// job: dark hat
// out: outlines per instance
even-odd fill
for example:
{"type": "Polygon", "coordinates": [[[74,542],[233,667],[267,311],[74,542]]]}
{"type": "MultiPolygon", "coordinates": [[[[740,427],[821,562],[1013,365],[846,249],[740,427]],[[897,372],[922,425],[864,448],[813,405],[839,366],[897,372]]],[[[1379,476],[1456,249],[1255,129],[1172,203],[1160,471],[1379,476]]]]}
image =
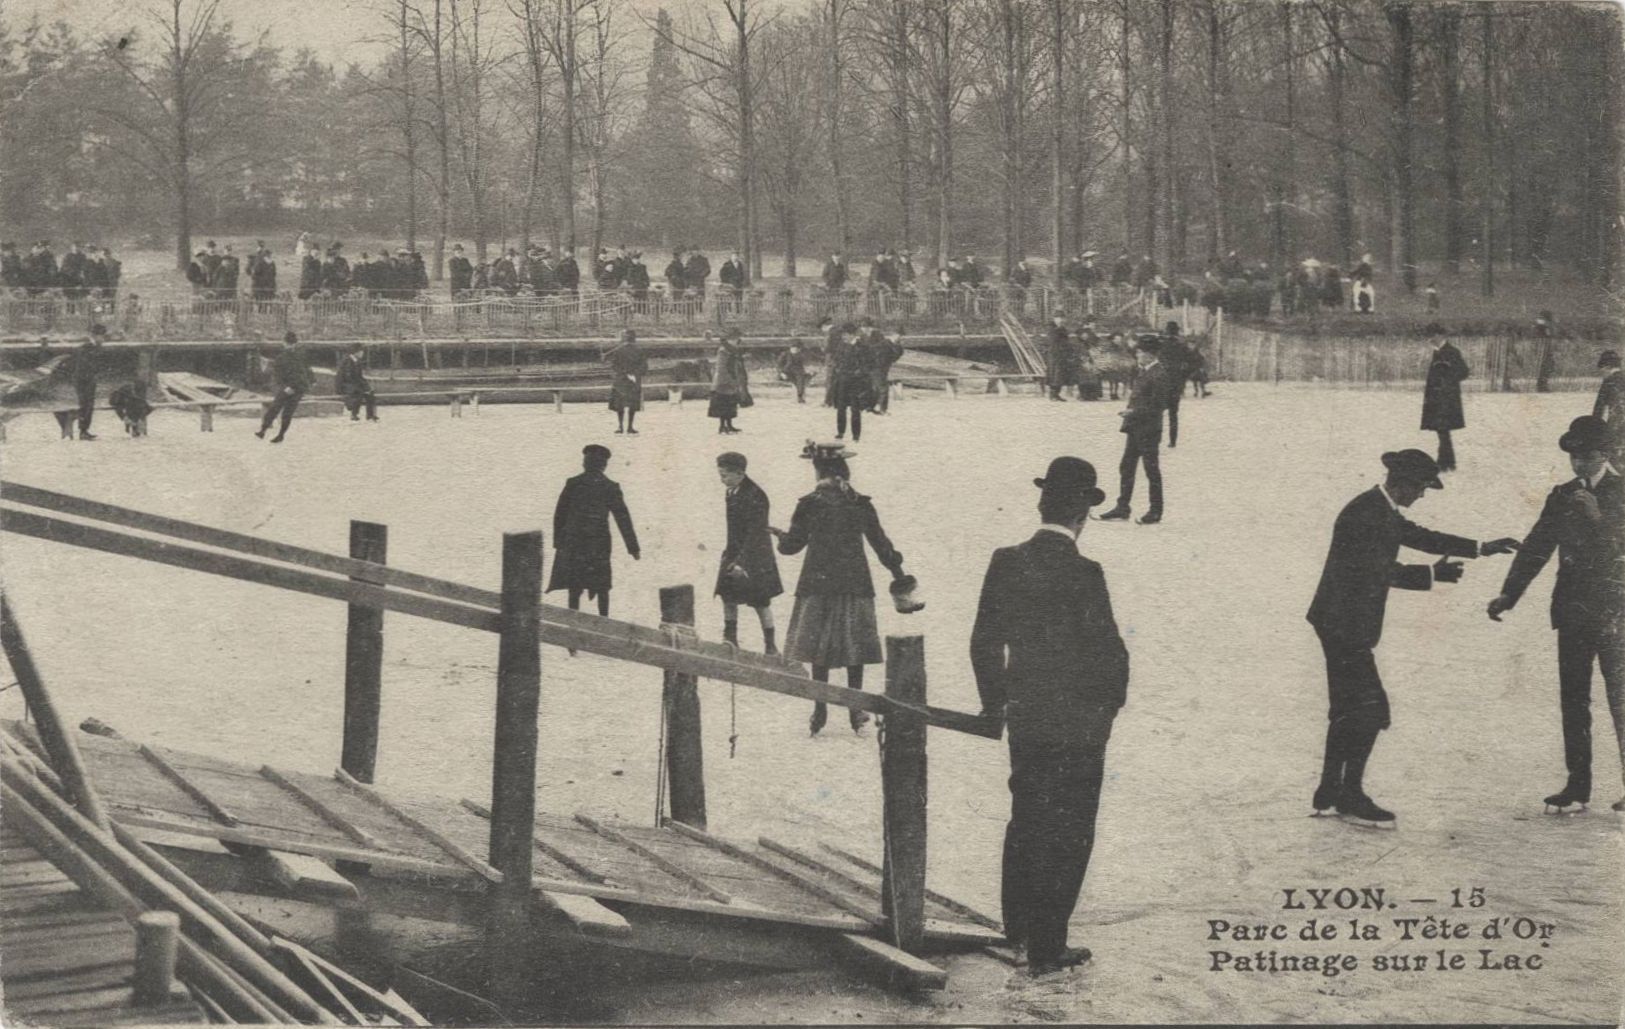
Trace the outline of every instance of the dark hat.
{"type": "Polygon", "coordinates": [[[843,442],[837,441],[821,443],[808,439],[800,455],[804,459],[816,461],[835,460],[849,460],[856,456],[856,452],[846,447],[843,442]]]}
{"type": "Polygon", "coordinates": [[[289,344],[296,344],[300,341],[296,332],[289,330],[284,337],[284,343],[289,344]]]}
{"type": "Polygon", "coordinates": [[[1559,446],[1566,453],[1573,454],[1591,451],[1610,451],[1614,445],[1607,421],[1592,415],[1585,415],[1574,418],[1567,431],[1560,437],[1559,446]]]}
{"type": "Polygon", "coordinates": [[[843,334],[856,334],[858,331],[858,327],[854,324],[850,322],[846,322],[841,325],[840,330],[843,334]]]}
{"type": "Polygon", "coordinates": [[[105,325],[99,323],[95,323],[90,326],[89,332],[92,337],[103,338],[108,335],[108,330],[105,325]]]}
{"type": "Polygon", "coordinates": [[[1389,471],[1397,475],[1435,489],[1443,489],[1443,484],[1439,476],[1439,467],[1434,458],[1422,450],[1411,448],[1399,451],[1383,453],[1382,462],[1389,471]]]}
{"type": "Polygon", "coordinates": [[[1164,332],[1164,336],[1179,336],[1181,332],[1180,322],[1171,320],[1165,323],[1164,332]]]}
{"type": "Polygon", "coordinates": [[[606,461],[611,457],[611,452],[608,448],[598,444],[588,444],[583,449],[583,454],[586,458],[606,461]]]}
{"type": "Polygon", "coordinates": [[[1598,359],[1597,367],[1621,367],[1621,360],[1617,351],[1613,350],[1604,350],[1598,359]]]}
{"type": "Polygon", "coordinates": [[[1096,486],[1097,476],[1094,467],[1088,462],[1076,457],[1064,456],[1052,459],[1045,477],[1032,480],[1043,492],[1043,499],[1079,499],[1092,508],[1104,502],[1106,494],[1096,486]]]}
{"type": "Polygon", "coordinates": [[[1155,333],[1143,333],[1138,335],[1135,344],[1135,348],[1145,351],[1154,355],[1159,354],[1163,343],[1162,338],[1155,333]]]}
{"type": "Polygon", "coordinates": [[[747,467],[747,460],[745,456],[736,452],[724,452],[717,457],[716,462],[719,468],[744,472],[747,467]]]}

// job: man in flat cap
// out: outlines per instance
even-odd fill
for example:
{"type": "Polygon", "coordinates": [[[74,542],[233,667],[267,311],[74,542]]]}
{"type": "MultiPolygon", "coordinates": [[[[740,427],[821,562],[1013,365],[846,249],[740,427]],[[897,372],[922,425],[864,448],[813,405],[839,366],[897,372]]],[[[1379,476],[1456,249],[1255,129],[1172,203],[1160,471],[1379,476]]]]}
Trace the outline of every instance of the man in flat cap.
{"type": "Polygon", "coordinates": [[[985,717],[1001,720],[1009,729],[1012,807],[1004,843],[1001,892],[1005,933],[1012,945],[1025,948],[1030,975],[1041,976],[1083,963],[1091,956],[1086,948],[1066,946],[1068,922],[1077,901],[1092,849],[1106,747],[1116,713],[1124,703],[1129,673],[1129,656],[1114,620],[1102,566],[1078,553],[1077,541],[1091,508],[1105,500],[1092,465],[1076,457],[1058,457],[1039,480],[1041,526],[1028,541],[995,551],[986,572],[969,650],[985,717]]]}
{"type": "Polygon", "coordinates": [[[1372,654],[1381,637],[1389,587],[1426,591],[1436,582],[1459,582],[1464,568],[1447,560],[1509,553],[1517,548],[1517,540],[1506,538],[1484,543],[1423,528],[1405,519],[1400,510],[1413,504],[1430,488],[1443,489],[1435,459],[1419,449],[1384,453],[1385,481],[1353,498],[1339,513],[1317,590],[1307,616],[1320,640],[1326,662],[1329,697],[1328,725],[1321,778],[1311,802],[1317,814],[1334,808],[1344,819],[1379,828],[1394,828],[1395,815],[1381,808],[1364,792],[1363,773],[1379,733],[1390,725],[1389,702],[1372,654]],[[1401,546],[1443,557],[1434,565],[1397,563],[1401,546]]]}
{"type": "Polygon", "coordinates": [[[78,439],[83,440],[94,440],[99,437],[89,432],[94,412],[98,379],[102,357],[102,346],[109,332],[104,325],[97,323],[91,326],[88,339],[72,353],[70,372],[76,395],[77,405],[78,439]]]}
{"type": "Polygon", "coordinates": [[[283,441],[299,403],[314,382],[314,376],[309,366],[307,357],[299,345],[299,338],[295,332],[290,331],[285,334],[282,348],[272,360],[272,374],[276,392],[271,404],[267,406],[260,428],[255,433],[261,440],[280,417],[278,432],[269,442],[278,443],[283,441]]]}
{"type": "MultiPolygon", "coordinates": [[[[1590,700],[1593,662],[1600,667],[1621,759],[1625,765],[1625,483],[1609,462],[1616,440],[1607,423],[1595,416],[1575,418],[1559,441],[1577,478],[1553,488],[1535,525],[1523,541],[1498,596],[1487,605],[1492,620],[1511,610],[1556,550],[1559,564],[1550,607],[1551,626],[1557,631],[1561,716],[1567,777],[1563,790],[1544,799],[1547,813],[1569,813],[1583,809],[1590,800],[1592,753],[1590,700]]],[[[1614,811],[1625,811],[1624,797],[1612,805],[1614,811]]]]}
{"type": "Polygon", "coordinates": [[[612,452],[599,444],[588,444],[583,451],[583,473],[568,479],[556,502],[553,529],[553,542],[556,552],[547,592],[565,588],[571,610],[579,610],[581,593],[596,598],[599,616],[608,616],[612,584],[610,520],[613,516],[628,554],[639,561],[641,553],[636,532],[620,486],[604,474],[612,452]]]}
{"type": "Polygon", "coordinates": [[[1622,373],[1620,355],[1614,350],[1606,350],[1599,356],[1598,365],[1602,378],[1594,405],[1593,415],[1604,421],[1612,441],[1610,459],[1617,464],[1625,457],[1625,372],[1622,373]]]}
{"type": "Polygon", "coordinates": [[[1161,339],[1156,334],[1148,333],[1140,336],[1136,344],[1136,359],[1140,370],[1134,382],[1127,408],[1119,414],[1122,419],[1120,431],[1125,434],[1125,450],[1119,466],[1120,483],[1118,500],[1113,509],[1101,516],[1102,520],[1125,520],[1130,517],[1137,467],[1143,462],[1148,483],[1150,506],[1139,524],[1155,524],[1161,521],[1163,509],[1163,487],[1159,459],[1163,416],[1170,394],[1170,378],[1160,361],[1161,339]]]}

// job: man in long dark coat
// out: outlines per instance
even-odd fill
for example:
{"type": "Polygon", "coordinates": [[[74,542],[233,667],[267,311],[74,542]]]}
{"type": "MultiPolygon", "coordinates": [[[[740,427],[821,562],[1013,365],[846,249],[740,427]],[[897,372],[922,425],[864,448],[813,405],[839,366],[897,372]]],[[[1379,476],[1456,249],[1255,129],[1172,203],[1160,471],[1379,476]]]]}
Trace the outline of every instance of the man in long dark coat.
{"type": "Polygon", "coordinates": [[[271,253],[262,241],[258,245],[257,252],[251,257],[248,270],[254,298],[257,302],[264,304],[274,299],[276,291],[276,263],[271,253]]]}
{"type": "Polygon", "coordinates": [[[714,594],[722,599],[724,607],[724,640],[738,646],[738,607],[746,606],[756,610],[763,637],[763,651],[771,656],[778,653],[771,602],[784,591],[778,571],[773,540],[769,531],[770,502],[765,492],[746,474],[747,460],[743,454],[728,452],[717,457],[719,476],[725,491],[726,535],[714,594]]]}
{"type": "Polygon", "coordinates": [[[580,279],[580,271],[573,247],[566,249],[561,257],[555,270],[555,275],[561,292],[567,293],[573,297],[578,296],[580,279]]]}
{"type": "Polygon", "coordinates": [[[678,250],[673,253],[672,259],[665,268],[663,275],[667,284],[669,297],[674,301],[681,300],[686,289],[685,268],[682,251],[678,250]]]}
{"type": "Polygon", "coordinates": [[[1056,401],[1064,400],[1061,393],[1064,386],[1076,378],[1070,373],[1075,362],[1071,337],[1062,315],[1057,314],[1052,317],[1052,324],[1049,330],[1045,355],[1046,367],[1046,382],[1049,399],[1056,401]]]}
{"type": "Polygon", "coordinates": [[[98,377],[100,369],[102,345],[107,335],[106,327],[98,323],[91,326],[89,338],[75,350],[72,359],[71,376],[76,395],[77,404],[78,438],[82,440],[94,440],[99,437],[89,432],[94,412],[98,377]]]}
{"type": "Polygon", "coordinates": [[[647,304],[651,280],[649,271],[639,250],[633,250],[629,256],[626,271],[626,283],[631,291],[635,311],[642,313],[647,310],[647,304]]]}
{"type": "Polygon", "coordinates": [[[359,421],[359,412],[364,406],[368,422],[378,421],[376,396],[373,388],[366,376],[365,344],[358,340],[353,342],[337,367],[335,389],[343,398],[352,421],[359,421]]]}
{"type": "Polygon", "coordinates": [[[638,434],[635,425],[636,414],[641,410],[642,394],[648,370],[648,358],[638,344],[635,332],[630,329],[623,329],[619,343],[603,358],[613,370],[609,407],[617,413],[617,434],[638,434]]]}
{"type": "Polygon", "coordinates": [[[322,285],[322,262],[314,247],[306,252],[301,262],[301,276],[297,295],[299,299],[306,300],[320,292],[322,285]]]}
{"type": "Polygon", "coordinates": [[[450,294],[455,298],[471,289],[473,282],[473,266],[464,253],[464,248],[460,243],[453,246],[453,254],[448,265],[450,294]]]}
{"type": "Polygon", "coordinates": [[[1176,448],[1179,434],[1179,410],[1185,384],[1189,377],[1193,362],[1192,353],[1181,337],[1179,322],[1170,320],[1165,324],[1160,361],[1167,373],[1168,394],[1166,404],[1168,443],[1170,449],[1176,448]]]}
{"type": "Polygon", "coordinates": [[[610,520],[613,516],[628,554],[637,561],[641,553],[635,529],[620,486],[603,474],[612,452],[600,445],[590,444],[583,449],[583,473],[568,479],[556,503],[553,527],[553,543],[556,553],[547,591],[567,590],[569,608],[579,610],[581,593],[596,597],[599,615],[608,617],[612,585],[610,520]]]}
{"type": "MultiPolygon", "coordinates": [[[[1498,596],[1488,604],[1488,616],[1499,622],[1501,614],[1512,609],[1555,552],[1559,560],[1550,609],[1551,625],[1556,630],[1561,714],[1567,779],[1562,791],[1543,799],[1549,813],[1567,813],[1585,808],[1592,790],[1592,743],[1590,702],[1593,662],[1600,667],[1621,761],[1625,769],[1625,573],[1625,482],[1609,463],[1615,440],[1607,424],[1593,415],[1575,418],[1558,444],[1567,453],[1576,478],[1551,490],[1537,522],[1523,541],[1498,596]]],[[[1611,805],[1614,811],[1625,812],[1624,797],[1611,805]]]]}
{"type": "Polygon", "coordinates": [[[1619,354],[1613,350],[1606,350],[1599,356],[1598,367],[1603,374],[1594,405],[1593,415],[1604,421],[1612,439],[1611,458],[1616,464],[1616,468],[1623,467],[1620,463],[1625,457],[1625,373],[1622,369],[1619,354]]]}
{"type": "Polygon", "coordinates": [[[24,279],[30,295],[36,295],[59,286],[57,260],[50,249],[50,241],[42,240],[33,245],[27,258],[24,263],[24,279]]]}
{"type": "Polygon", "coordinates": [[[1121,414],[1122,422],[1120,430],[1125,436],[1125,448],[1120,464],[1120,487],[1118,499],[1112,510],[1102,515],[1102,520],[1125,520],[1129,518],[1138,467],[1143,463],[1148,483],[1150,505],[1146,514],[1139,519],[1139,524],[1155,524],[1161,521],[1163,510],[1163,485],[1160,466],[1163,412],[1167,405],[1170,377],[1159,359],[1161,339],[1154,334],[1143,334],[1136,345],[1136,358],[1140,370],[1133,383],[1128,406],[1121,414]]]}
{"type": "Polygon", "coordinates": [[[697,297],[703,305],[706,291],[706,283],[711,273],[711,266],[704,254],[696,250],[690,253],[684,269],[684,280],[687,288],[695,291],[697,297]]]}
{"type": "Polygon", "coordinates": [[[1039,485],[1041,526],[1029,541],[994,552],[985,576],[969,647],[983,714],[1009,727],[1011,814],[1004,839],[1001,894],[1005,937],[1018,948],[1025,947],[1030,976],[1044,976],[1085,962],[1091,955],[1087,948],[1066,946],[1068,923],[1079,896],[1093,846],[1106,749],[1115,716],[1125,701],[1130,657],[1116,626],[1102,567],[1079,553],[1076,542],[1091,509],[1105,500],[1092,466],[1076,457],[1055,458],[1039,485]]]}
{"type": "Polygon", "coordinates": [[[1423,528],[1405,519],[1400,510],[1416,502],[1428,488],[1443,489],[1435,460],[1420,449],[1384,453],[1385,482],[1359,494],[1338,515],[1318,587],[1306,618],[1316,629],[1326,661],[1329,702],[1328,725],[1321,778],[1311,801],[1317,814],[1333,808],[1344,818],[1373,827],[1393,828],[1395,815],[1377,805],[1363,790],[1363,773],[1379,733],[1390,726],[1389,702],[1372,654],[1381,634],[1389,588],[1427,591],[1435,581],[1453,583],[1462,578],[1463,566],[1443,560],[1434,565],[1397,563],[1401,546],[1444,557],[1472,558],[1513,552],[1518,542],[1508,538],[1484,543],[1423,528]]]}
{"type": "Polygon", "coordinates": [[[65,299],[73,300],[82,298],[85,294],[84,287],[84,275],[86,259],[82,243],[75,241],[70,246],[67,252],[63,255],[58,272],[58,281],[65,299]]]}
{"type": "Polygon", "coordinates": [[[724,262],[719,271],[719,282],[724,289],[730,293],[733,298],[737,299],[746,286],[748,277],[744,266],[738,253],[731,253],[728,259],[724,262]]]}
{"type": "Polygon", "coordinates": [[[1437,462],[1440,470],[1446,472],[1455,470],[1456,462],[1451,432],[1465,427],[1460,384],[1470,375],[1469,368],[1459,350],[1447,339],[1442,340],[1431,356],[1425,387],[1421,424],[1423,430],[1437,432],[1439,442],[1437,462]]]}
{"type": "Polygon", "coordinates": [[[848,276],[848,268],[841,254],[833,254],[822,268],[822,280],[825,290],[832,294],[839,293],[844,289],[848,276]]]}

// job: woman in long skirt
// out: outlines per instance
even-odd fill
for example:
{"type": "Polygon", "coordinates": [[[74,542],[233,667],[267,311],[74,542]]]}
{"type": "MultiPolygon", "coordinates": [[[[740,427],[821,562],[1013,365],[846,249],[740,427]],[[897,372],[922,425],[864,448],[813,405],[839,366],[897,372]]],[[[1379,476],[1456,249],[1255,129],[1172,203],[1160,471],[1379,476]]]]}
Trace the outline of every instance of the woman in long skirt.
{"type": "Polygon", "coordinates": [[[1465,427],[1460,383],[1470,376],[1469,368],[1459,350],[1448,340],[1442,340],[1431,356],[1425,385],[1421,429],[1438,433],[1437,463],[1441,471],[1455,471],[1456,461],[1451,432],[1465,427]]]}
{"type": "Polygon", "coordinates": [[[739,338],[738,330],[732,328],[726,332],[716,353],[714,373],[708,415],[719,420],[718,433],[731,434],[741,431],[732,424],[740,407],[750,403],[744,358],[737,345],[739,338]]]}
{"type": "MultiPolygon", "coordinates": [[[[864,546],[866,538],[881,564],[900,578],[903,558],[884,533],[870,499],[851,488],[848,460],[855,455],[841,444],[808,444],[801,456],[812,461],[817,482],[814,491],[800,498],[788,530],[779,534],[778,552],[789,556],[807,550],[785,639],[786,657],[812,665],[812,678],[828,683],[830,668],[846,667],[848,688],[863,689],[864,665],[882,663],[883,655],[876,620],[874,590],[864,546]]],[[[827,722],[826,705],[819,702],[810,719],[810,730],[815,736],[827,722]]],[[[866,712],[852,708],[849,722],[856,733],[869,720],[866,712]]]]}
{"type": "Polygon", "coordinates": [[[617,413],[617,433],[638,434],[635,428],[635,415],[641,408],[642,391],[648,368],[648,359],[638,346],[635,333],[630,328],[622,331],[621,342],[604,357],[612,369],[612,381],[609,407],[617,413]]]}

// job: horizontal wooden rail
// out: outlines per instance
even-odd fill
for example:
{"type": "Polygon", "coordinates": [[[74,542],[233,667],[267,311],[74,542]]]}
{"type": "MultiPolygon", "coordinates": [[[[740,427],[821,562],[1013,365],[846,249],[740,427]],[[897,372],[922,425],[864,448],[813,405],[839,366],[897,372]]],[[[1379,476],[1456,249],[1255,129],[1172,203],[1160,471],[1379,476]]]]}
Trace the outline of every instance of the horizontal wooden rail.
{"type": "MultiPolygon", "coordinates": [[[[124,533],[8,507],[0,508],[0,530],[218,575],[491,632],[499,631],[498,593],[385,566],[262,539],[14,483],[0,482],[0,501],[42,507],[61,513],[115,524],[344,576],[340,578],[124,533]]],[[[938,707],[906,705],[885,696],[812,680],[799,665],[714,642],[679,637],[655,628],[579,612],[555,605],[542,605],[540,635],[543,643],[882,715],[906,709],[936,726],[995,739],[1000,729],[977,715],[938,707]]]]}

